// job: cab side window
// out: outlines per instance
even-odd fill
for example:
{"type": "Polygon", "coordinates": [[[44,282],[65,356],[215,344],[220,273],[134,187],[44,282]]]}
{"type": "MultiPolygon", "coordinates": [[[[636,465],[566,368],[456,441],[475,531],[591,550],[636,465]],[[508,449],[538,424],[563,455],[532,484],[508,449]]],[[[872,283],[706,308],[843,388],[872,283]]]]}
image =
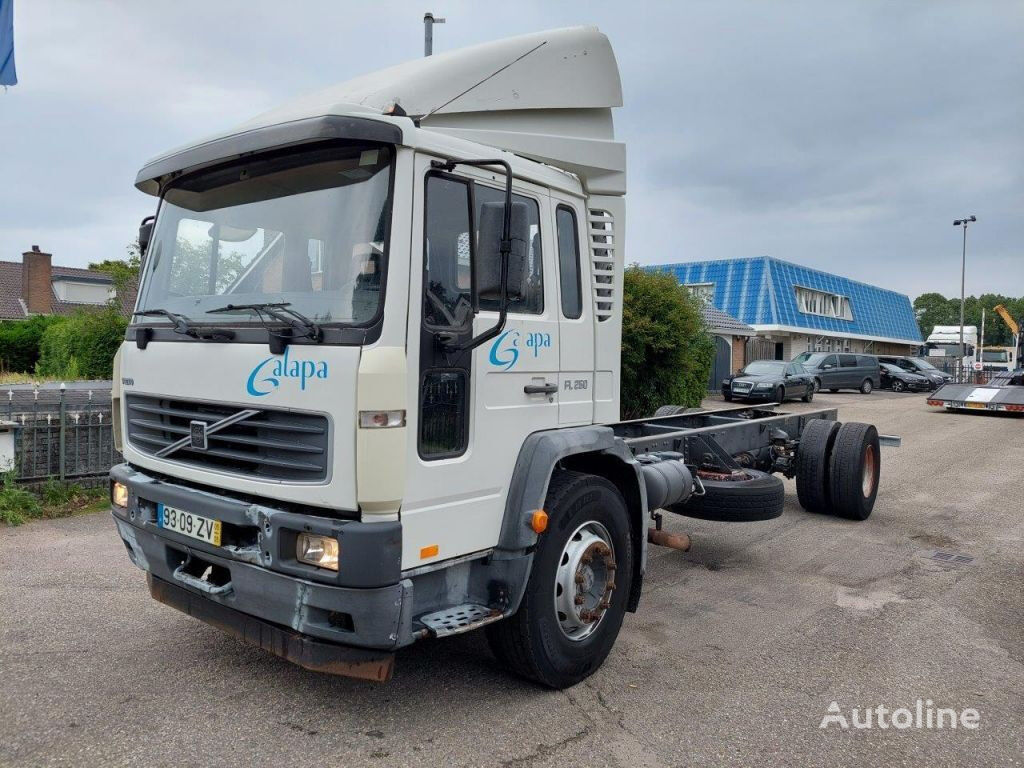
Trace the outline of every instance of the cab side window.
{"type": "Polygon", "coordinates": [[[423,315],[425,324],[436,327],[463,327],[472,319],[472,283],[471,262],[469,186],[464,182],[440,176],[430,176],[426,186],[426,223],[423,315]]]}
{"type": "Polygon", "coordinates": [[[834,368],[838,367],[838,361],[836,355],[830,355],[822,361],[820,368],[824,368],[829,367],[834,368]]]}
{"type": "Polygon", "coordinates": [[[847,354],[840,354],[839,357],[840,366],[844,368],[853,367],[857,367],[857,360],[855,355],[847,354]]]}
{"type": "Polygon", "coordinates": [[[562,315],[568,319],[579,319],[582,314],[582,294],[580,276],[579,236],[575,212],[567,206],[559,205],[556,211],[556,220],[561,302],[562,315]]]}

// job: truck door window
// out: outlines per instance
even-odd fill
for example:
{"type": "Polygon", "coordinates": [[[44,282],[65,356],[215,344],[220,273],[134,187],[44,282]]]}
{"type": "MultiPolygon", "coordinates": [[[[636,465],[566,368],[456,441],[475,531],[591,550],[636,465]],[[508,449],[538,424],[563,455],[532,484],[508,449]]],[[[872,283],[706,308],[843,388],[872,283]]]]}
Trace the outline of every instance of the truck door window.
{"type": "Polygon", "coordinates": [[[423,316],[425,324],[434,327],[464,327],[472,320],[472,296],[470,196],[468,182],[431,174],[427,179],[425,203],[426,211],[424,254],[424,283],[423,316]]]}
{"type": "MultiPolygon", "coordinates": [[[[512,313],[541,314],[544,308],[542,255],[538,205],[535,200],[519,195],[513,195],[513,201],[527,204],[529,214],[530,242],[526,263],[526,275],[522,297],[509,303],[508,311],[512,313]]],[[[501,190],[474,183],[474,197],[476,221],[479,221],[479,212],[483,202],[503,202],[505,193],[501,190]]],[[[480,309],[494,311],[498,310],[498,299],[480,299],[480,309]]]]}
{"type": "Polygon", "coordinates": [[[580,280],[579,240],[576,216],[572,209],[561,204],[556,211],[556,220],[561,300],[562,315],[570,320],[580,318],[582,313],[582,298],[580,280]]]}

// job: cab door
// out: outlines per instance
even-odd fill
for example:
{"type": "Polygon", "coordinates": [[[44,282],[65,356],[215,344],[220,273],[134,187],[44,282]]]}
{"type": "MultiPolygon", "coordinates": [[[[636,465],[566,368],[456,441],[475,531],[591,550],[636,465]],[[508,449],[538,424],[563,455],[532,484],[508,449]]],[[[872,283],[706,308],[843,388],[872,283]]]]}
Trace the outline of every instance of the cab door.
{"type": "Polygon", "coordinates": [[[551,197],[556,248],[559,327],[559,395],[558,420],[560,425],[592,424],[594,416],[594,376],[595,358],[592,305],[584,299],[590,295],[586,288],[590,281],[589,261],[582,256],[587,252],[582,223],[586,221],[585,201],[553,192],[551,197]]]}
{"type": "Polygon", "coordinates": [[[497,543],[509,484],[522,442],[531,433],[558,425],[558,304],[554,289],[554,247],[547,190],[516,180],[514,201],[527,204],[530,236],[523,295],[511,303],[504,328],[498,336],[469,351],[452,352],[445,348],[444,338],[464,341],[494,326],[499,316],[496,302],[479,298],[473,288],[480,205],[503,200],[504,175],[458,165],[451,174],[430,168],[431,156],[417,155],[414,194],[409,316],[409,375],[409,433],[406,489],[402,507],[403,570],[486,550],[497,543]]]}

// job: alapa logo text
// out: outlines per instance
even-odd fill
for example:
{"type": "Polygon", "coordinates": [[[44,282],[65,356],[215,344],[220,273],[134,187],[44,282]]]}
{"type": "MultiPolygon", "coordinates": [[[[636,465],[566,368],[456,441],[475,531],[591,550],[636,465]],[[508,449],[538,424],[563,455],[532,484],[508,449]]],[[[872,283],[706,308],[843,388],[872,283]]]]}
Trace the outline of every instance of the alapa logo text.
{"type": "Polygon", "coordinates": [[[248,377],[246,388],[248,394],[255,397],[260,397],[268,395],[290,379],[298,382],[300,391],[306,391],[307,382],[316,379],[328,379],[328,362],[322,361],[289,359],[290,347],[286,347],[282,356],[270,356],[255,366],[248,377]]]}

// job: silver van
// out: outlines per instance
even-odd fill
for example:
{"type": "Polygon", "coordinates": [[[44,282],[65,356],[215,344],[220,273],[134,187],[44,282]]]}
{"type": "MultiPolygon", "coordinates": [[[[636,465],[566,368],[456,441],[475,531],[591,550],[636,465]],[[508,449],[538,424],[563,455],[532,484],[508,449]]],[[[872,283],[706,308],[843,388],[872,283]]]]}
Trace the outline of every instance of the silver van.
{"type": "Polygon", "coordinates": [[[816,352],[806,352],[795,357],[793,361],[802,364],[806,370],[814,376],[816,388],[836,392],[842,389],[853,389],[869,395],[875,388],[880,388],[880,369],[878,360],[875,356],[846,353],[816,352]]]}

